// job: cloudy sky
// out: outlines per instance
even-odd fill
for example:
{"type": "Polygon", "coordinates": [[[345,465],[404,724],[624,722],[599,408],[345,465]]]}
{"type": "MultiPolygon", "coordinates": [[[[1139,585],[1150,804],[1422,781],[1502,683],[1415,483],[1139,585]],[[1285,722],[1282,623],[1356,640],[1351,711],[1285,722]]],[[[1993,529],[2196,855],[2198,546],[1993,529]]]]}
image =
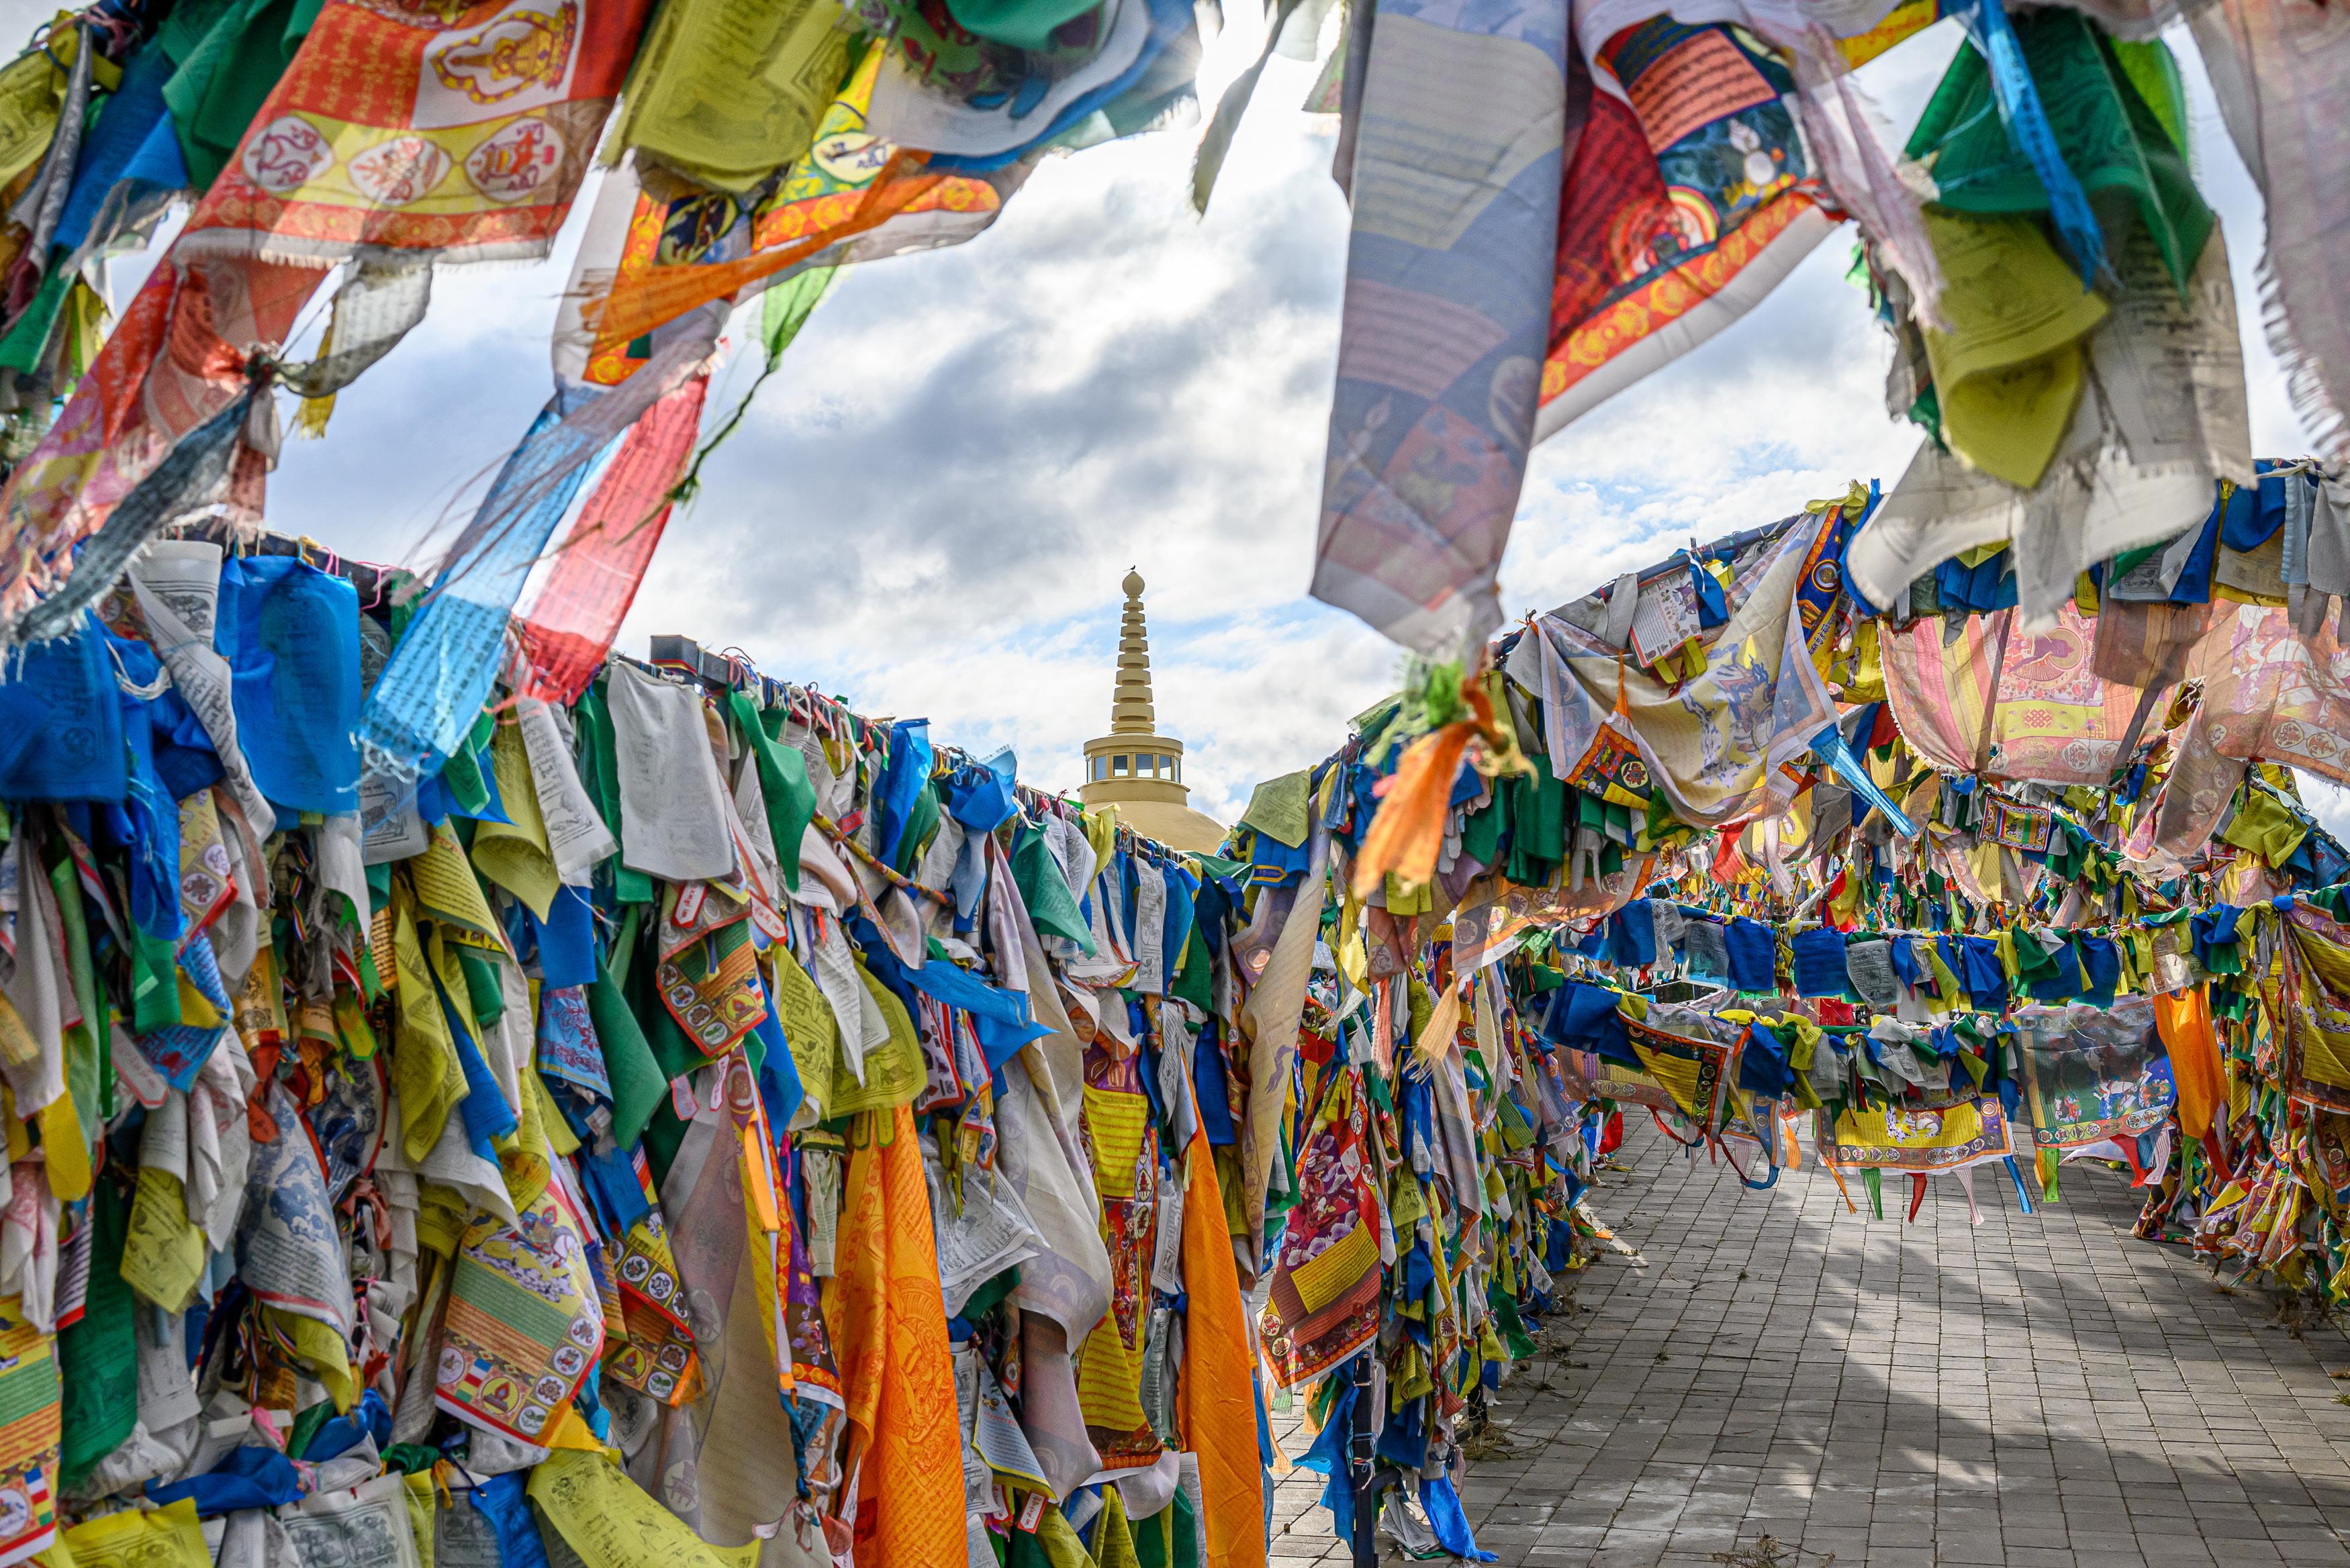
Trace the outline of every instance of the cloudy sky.
{"type": "MultiPolygon", "coordinates": [[[[1159,723],[1187,742],[1195,804],[1229,822],[1256,780],[1311,763],[1343,739],[1346,721],[1393,686],[1399,654],[1351,618],[1307,599],[1348,220],[1328,172],[1331,122],[1298,111],[1315,67],[1274,59],[1204,221],[1184,201],[1194,132],[1162,132],[1052,161],[1036,172],[994,227],[966,246],[871,265],[847,276],[824,304],[668,534],[619,644],[640,654],[650,633],[677,631],[749,654],[769,674],[817,683],[871,715],[930,716],[934,738],[980,752],[1012,743],[1029,783],[1074,788],[1082,741],[1107,727],[1121,576],[1134,566],[1147,577],[1159,723]]],[[[1845,275],[1853,247],[1836,235],[1741,324],[1557,436],[1537,452],[1502,580],[1507,609],[1547,608],[1689,542],[1774,519],[1857,478],[1898,476],[1917,438],[1882,412],[1886,343],[1845,275]]],[[[547,264],[442,269],[428,322],[342,396],[326,440],[290,443],[271,493],[271,524],[371,560],[421,562],[547,395],[547,337],[587,199],[547,264]]],[[[2282,454],[2304,446],[2254,316],[2260,207],[2182,36],[2199,178],[2222,216],[2243,303],[2256,451],[2282,454]]],[[[1860,73],[1898,143],[1960,41],[1947,23],[1860,73]]],[[[1257,43],[1244,4],[1208,53],[1211,93],[1257,43]]],[[[756,366],[739,358],[712,400],[713,417],[743,394],[756,366]]]]}

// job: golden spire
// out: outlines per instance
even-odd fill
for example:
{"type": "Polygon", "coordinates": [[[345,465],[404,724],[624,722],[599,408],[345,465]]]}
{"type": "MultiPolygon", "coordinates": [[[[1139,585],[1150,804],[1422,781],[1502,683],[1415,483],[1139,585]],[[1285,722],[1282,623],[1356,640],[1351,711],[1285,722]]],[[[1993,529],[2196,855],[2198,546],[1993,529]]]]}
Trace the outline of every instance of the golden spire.
{"type": "Polygon", "coordinates": [[[1121,584],[1125,595],[1109,732],[1084,742],[1085,779],[1078,794],[1089,807],[1112,809],[1137,830],[1182,851],[1213,854],[1225,835],[1222,826],[1189,805],[1181,741],[1156,730],[1146,619],[1141,599],[1146,584],[1138,570],[1129,570],[1121,584]]]}
{"type": "Polygon", "coordinates": [[[1138,570],[1130,569],[1121,585],[1126,595],[1112,709],[1112,735],[1149,735],[1153,733],[1155,720],[1151,691],[1147,627],[1141,600],[1145,584],[1138,570]]]}

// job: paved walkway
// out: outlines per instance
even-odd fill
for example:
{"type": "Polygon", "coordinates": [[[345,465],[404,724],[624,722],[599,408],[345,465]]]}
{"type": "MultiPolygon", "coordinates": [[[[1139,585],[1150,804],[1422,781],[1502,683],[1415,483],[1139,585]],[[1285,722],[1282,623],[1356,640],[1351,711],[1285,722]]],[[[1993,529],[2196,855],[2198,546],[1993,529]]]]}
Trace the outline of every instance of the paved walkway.
{"type": "MultiPolygon", "coordinates": [[[[2256,1291],[2225,1292],[2182,1250],[2130,1238],[2138,1197],[2107,1171],[2067,1167],[2061,1203],[2026,1218],[2000,1167],[1977,1172],[1984,1224],[1973,1228],[1955,1181],[1936,1179],[1916,1225],[1901,1223],[1888,1179],[1886,1221],[1847,1214],[1831,1179],[1808,1168],[1767,1194],[1744,1193],[1726,1169],[1690,1162],[1643,1122],[1591,1198],[1592,1208],[1645,1262],[1608,1255],[1574,1277],[1576,1303],[1562,1352],[1522,1366],[1493,1404],[1512,1451],[1472,1465],[1463,1501],[1482,1545],[1513,1566],[1742,1563],[1767,1533],[1788,1565],[1941,1563],[2042,1568],[2170,1564],[2350,1563],[2350,1409],[2336,1400],[2350,1386],[2350,1341],[2328,1327],[2293,1338],[2256,1291]]],[[[1320,1479],[1296,1472],[1275,1499],[1275,1561],[1346,1562],[1315,1499],[1320,1479]]]]}

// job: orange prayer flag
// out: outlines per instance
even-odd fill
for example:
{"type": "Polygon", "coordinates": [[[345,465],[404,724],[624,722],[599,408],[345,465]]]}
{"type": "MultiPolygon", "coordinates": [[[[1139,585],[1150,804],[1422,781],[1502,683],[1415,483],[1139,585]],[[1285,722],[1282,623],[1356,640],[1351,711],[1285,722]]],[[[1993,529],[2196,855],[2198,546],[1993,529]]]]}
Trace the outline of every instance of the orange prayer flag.
{"type": "Polygon", "coordinates": [[[1205,1130],[1195,1130],[1187,1155],[1188,1175],[1182,1220],[1181,1256],[1189,1302],[1179,1411],[1185,1446],[1198,1457],[1203,1510],[1204,1558],[1218,1568],[1263,1568],[1267,1560],[1263,1532],[1263,1470],[1260,1461],[1250,1343],[1221,1189],[1205,1130]]]}
{"type": "Polygon", "coordinates": [[[1354,888],[1357,898],[1367,898],[1389,871],[1409,884],[1423,885],[1432,880],[1461,759],[1477,727],[1466,720],[1447,724],[1410,743],[1385,787],[1380,805],[1354,865],[1354,888]]]}
{"type": "Polygon", "coordinates": [[[854,206],[837,221],[795,240],[777,243],[731,260],[700,265],[633,269],[614,280],[607,292],[586,299],[580,314],[600,340],[622,342],[649,332],[710,301],[720,299],[813,257],[852,236],[875,229],[957,183],[956,176],[925,172],[928,153],[902,149],[892,151],[881,172],[854,197],[854,206]]]}
{"type": "Polygon", "coordinates": [[[883,1563],[954,1563],[967,1557],[962,1434],[924,1172],[911,1111],[899,1106],[890,1142],[853,1147],[845,1177],[835,1276],[826,1295],[842,1385],[847,1391],[853,1466],[862,1466],[854,1537],[857,1560],[883,1563]]]}
{"type": "Polygon", "coordinates": [[[1714,878],[1723,886],[1733,886],[1746,875],[1749,867],[1740,849],[1740,838],[1743,824],[1723,827],[1717,836],[1717,849],[1711,868],[1714,878]]]}
{"type": "Polygon", "coordinates": [[[2215,1111],[2228,1104],[2228,1089],[2209,1004],[2207,986],[2199,985],[2184,992],[2154,997],[2158,1030],[2170,1059],[2181,1127],[2189,1137],[2200,1140],[2213,1129],[2215,1111]]]}

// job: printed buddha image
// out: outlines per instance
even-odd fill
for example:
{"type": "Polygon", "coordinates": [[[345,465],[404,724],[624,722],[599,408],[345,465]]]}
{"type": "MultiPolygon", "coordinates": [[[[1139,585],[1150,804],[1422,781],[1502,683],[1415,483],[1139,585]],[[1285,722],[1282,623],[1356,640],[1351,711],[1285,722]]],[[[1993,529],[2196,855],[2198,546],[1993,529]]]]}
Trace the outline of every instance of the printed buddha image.
{"type": "Polygon", "coordinates": [[[1183,744],[1180,740],[1156,732],[1146,626],[1141,598],[1145,584],[1139,573],[1130,570],[1121,583],[1125,594],[1110,732],[1085,742],[1086,781],[1077,792],[1087,807],[1114,807],[1119,818],[1142,835],[1188,853],[1213,854],[1223,840],[1226,828],[1188,805],[1188,787],[1182,781],[1183,744]]]}

